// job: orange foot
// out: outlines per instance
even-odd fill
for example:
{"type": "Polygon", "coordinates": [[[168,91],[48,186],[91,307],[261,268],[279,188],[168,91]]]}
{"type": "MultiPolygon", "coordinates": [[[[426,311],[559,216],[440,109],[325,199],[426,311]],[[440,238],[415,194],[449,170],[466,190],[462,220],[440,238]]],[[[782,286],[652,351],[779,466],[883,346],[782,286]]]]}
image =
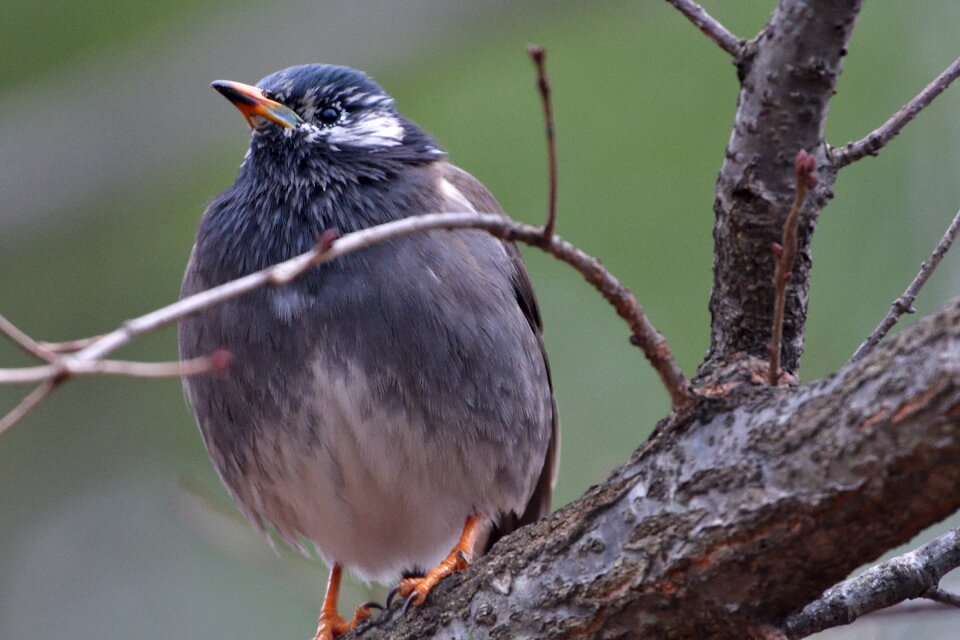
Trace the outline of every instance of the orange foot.
{"type": "Polygon", "coordinates": [[[319,618],[317,631],[314,640],[333,640],[338,636],[357,627],[360,623],[373,615],[370,609],[375,608],[382,608],[379,604],[370,602],[358,606],[355,610],[353,619],[349,622],[345,621],[339,614],[337,610],[337,602],[342,571],[340,565],[336,563],[332,566],[326,594],[319,618]]]}
{"type": "Polygon", "coordinates": [[[333,640],[338,636],[354,629],[363,621],[369,618],[373,615],[370,609],[374,607],[370,603],[363,605],[359,605],[355,610],[353,619],[349,622],[346,621],[335,611],[331,613],[322,612],[319,619],[317,632],[314,640],[333,640]]]}
{"type": "Polygon", "coordinates": [[[394,596],[399,595],[405,599],[403,614],[412,606],[421,606],[431,591],[442,579],[455,572],[467,568],[472,561],[478,533],[480,521],[476,516],[469,516],[466,521],[460,540],[448,556],[424,576],[405,578],[390,593],[387,600],[388,607],[394,596]]]}

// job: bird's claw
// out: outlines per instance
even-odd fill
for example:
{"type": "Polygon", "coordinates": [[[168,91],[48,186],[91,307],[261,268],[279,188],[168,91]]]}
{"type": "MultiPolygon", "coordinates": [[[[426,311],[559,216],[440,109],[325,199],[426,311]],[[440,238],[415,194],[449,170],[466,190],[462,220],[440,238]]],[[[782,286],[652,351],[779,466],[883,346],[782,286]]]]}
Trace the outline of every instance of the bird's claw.
{"type": "MultiPolygon", "coordinates": [[[[404,603],[403,607],[401,611],[401,617],[406,617],[407,614],[411,606],[415,604],[415,602],[420,594],[416,591],[413,591],[406,599],[404,603]]],[[[416,603],[418,607],[422,602],[420,603],[416,603]]]]}
{"type": "Polygon", "coordinates": [[[385,603],[387,609],[390,608],[393,600],[398,594],[400,590],[400,584],[399,584],[390,589],[387,595],[385,603]]]}
{"type": "Polygon", "coordinates": [[[334,612],[327,613],[321,615],[320,623],[314,640],[332,640],[341,635],[356,628],[364,621],[373,616],[370,609],[384,609],[379,603],[373,602],[367,602],[357,606],[354,612],[353,618],[348,622],[334,612]]]}

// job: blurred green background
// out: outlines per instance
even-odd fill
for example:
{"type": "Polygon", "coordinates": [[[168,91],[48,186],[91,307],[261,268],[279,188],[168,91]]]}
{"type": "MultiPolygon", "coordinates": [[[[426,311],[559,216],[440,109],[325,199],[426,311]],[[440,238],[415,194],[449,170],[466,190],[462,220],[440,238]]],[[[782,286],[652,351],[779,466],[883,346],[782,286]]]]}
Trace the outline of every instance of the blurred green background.
{"type": "MultiPolygon", "coordinates": [[[[457,163],[485,182],[514,217],[535,223],[543,216],[546,188],[543,125],[526,43],[545,44],[555,97],[560,165],[559,233],[598,257],[635,292],[690,374],[708,347],[713,187],[732,121],[738,84],[727,57],[664,2],[277,1],[270,3],[174,0],[163,3],[5,0],[0,25],[0,312],[37,337],[54,341],[95,334],[176,298],[198,218],[210,197],[230,184],[248,141],[244,120],[207,84],[218,77],[250,82],[290,64],[323,61],[365,68],[395,97],[402,111],[437,137],[457,163]]],[[[276,557],[236,515],[209,464],[177,381],[74,380],[0,440],[0,640],[43,639],[306,638],[311,633],[326,575],[321,565],[284,552],[276,557]]],[[[826,375],[843,363],[911,278],[960,205],[960,89],[952,89],[919,117],[882,155],[844,170],[816,234],[804,381],[826,375]]],[[[536,253],[526,253],[545,319],[564,435],[556,505],[575,498],[626,458],[669,407],[664,392],[618,318],[575,272],[536,253]]],[[[837,145],[861,136],[882,122],[956,57],[960,5],[953,0],[866,3],[829,118],[828,139],[837,145]]],[[[871,618],[828,637],[908,637],[947,638],[954,638],[957,613],[871,618]]],[[[750,37],[764,24],[774,0],[716,0],[705,5],[735,33],[750,37]]],[[[960,291],[960,257],[950,255],[916,304],[922,316],[960,291]]],[[[168,329],[125,350],[128,358],[173,359],[175,334],[168,329]]],[[[381,592],[352,582],[342,598],[342,610],[381,592]]],[[[1,344],[0,363],[9,367],[29,362],[10,346],[1,344]]],[[[27,389],[0,389],[0,409],[10,408],[27,389]]]]}

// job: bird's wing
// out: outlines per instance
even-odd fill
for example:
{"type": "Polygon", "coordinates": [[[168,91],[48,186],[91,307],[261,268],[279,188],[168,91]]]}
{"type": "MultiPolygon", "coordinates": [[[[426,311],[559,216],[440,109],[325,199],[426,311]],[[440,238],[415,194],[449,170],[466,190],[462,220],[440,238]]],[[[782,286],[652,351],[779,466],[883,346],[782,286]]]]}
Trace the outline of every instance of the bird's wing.
{"type": "MultiPolygon", "coordinates": [[[[491,533],[487,546],[487,550],[500,538],[521,526],[535,521],[549,513],[553,487],[556,480],[559,452],[559,433],[557,412],[549,366],[542,337],[543,326],[539,308],[530,279],[518,248],[513,242],[503,241],[504,247],[511,262],[511,280],[518,304],[537,338],[545,366],[550,387],[552,412],[551,419],[551,435],[544,464],[532,496],[522,514],[509,513],[501,514],[501,520],[491,533]]],[[[448,208],[452,211],[471,210],[482,213],[504,213],[494,196],[476,179],[468,173],[449,163],[443,163],[442,179],[446,181],[444,191],[447,196],[448,208]]]]}

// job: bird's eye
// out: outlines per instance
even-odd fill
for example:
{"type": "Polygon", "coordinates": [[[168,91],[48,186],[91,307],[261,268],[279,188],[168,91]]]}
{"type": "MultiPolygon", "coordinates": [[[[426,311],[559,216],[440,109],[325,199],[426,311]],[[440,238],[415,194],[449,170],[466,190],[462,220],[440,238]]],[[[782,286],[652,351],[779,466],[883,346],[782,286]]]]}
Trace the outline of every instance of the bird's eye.
{"type": "Polygon", "coordinates": [[[271,91],[267,90],[262,90],[262,94],[266,99],[278,102],[276,94],[271,91]]]}
{"type": "Polygon", "coordinates": [[[340,119],[341,113],[340,109],[334,106],[327,106],[320,110],[317,117],[320,122],[325,125],[331,125],[335,123],[340,119]]]}

